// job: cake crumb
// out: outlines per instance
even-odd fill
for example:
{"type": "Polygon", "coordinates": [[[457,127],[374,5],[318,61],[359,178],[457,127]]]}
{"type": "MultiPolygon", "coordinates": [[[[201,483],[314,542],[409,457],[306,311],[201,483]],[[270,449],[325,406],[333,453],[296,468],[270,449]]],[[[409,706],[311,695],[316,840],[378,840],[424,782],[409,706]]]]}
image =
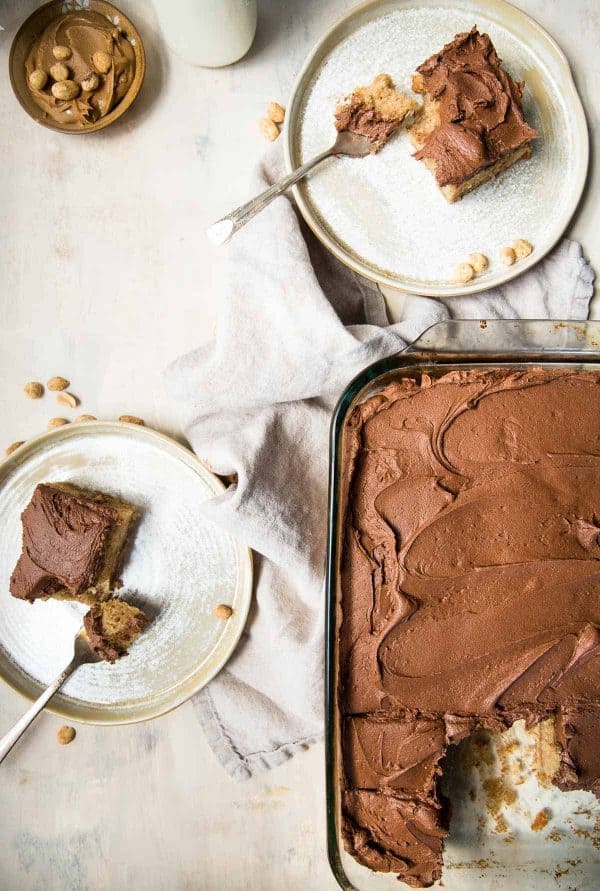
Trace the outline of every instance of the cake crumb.
{"type": "Polygon", "coordinates": [[[532,831],[537,832],[541,831],[547,826],[550,819],[550,814],[547,809],[543,809],[538,812],[534,818],[531,823],[531,827],[532,831]]]}
{"type": "Polygon", "coordinates": [[[233,614],[233,610],[231,606],[224,604],[220,604],[214,609],[214,613],[215,617],[225,620],[230,618],[233,614]]]}
{"type": "Polygon", "coordinates": [[[60,745],[68,745],[74,740],[76,735],[76,731],[74,727],[66,725],[64,725],[57,731],[57,739],[60,745]]]}
{"type": "Polygon", "coordinates": [[[508,832],[508,825],[501,811],[504,806],[509,806],[516,801],[517,795],[514,789],[510,787],[501,776],[495,776],[487,779],[483,782],[483,786],[486,797],[486,804],[488,812],[492,818],[494,823],[496,833],[500,834],[504,834],[508,832]]]}

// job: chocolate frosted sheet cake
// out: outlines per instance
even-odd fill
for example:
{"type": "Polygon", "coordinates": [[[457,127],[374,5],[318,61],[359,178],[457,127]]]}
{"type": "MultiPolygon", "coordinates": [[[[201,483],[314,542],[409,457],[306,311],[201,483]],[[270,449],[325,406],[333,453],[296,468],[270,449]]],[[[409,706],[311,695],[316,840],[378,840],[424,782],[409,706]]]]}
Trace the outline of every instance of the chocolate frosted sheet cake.
{"type": "Polygon", "coordinates": [[[341,575],[341,617],[339,631],[343,835],[347,849],[363,864],[376,870],[392,871],[413,887],[428,886],[441,877],[443,837],[448,834],[449,808],[440,791],[440,762],[448,748],[481,727],[500,732],[522,718],[530,725],[549,720],[560,756],[553,783],[561,789],[586,789],[600,796],[600,377],[587,371],[539,369],[454,371],[434,380],[426,375],[394,382],[356,408],[346,423],[344,487],[347,495],[341,575]]]}
{"type": "Polygon", "coordinates": [[[408,133],[416,149],[415,158],[424,162],[432,171],[443,194],[451,202],[492,178],[522,158],[528,158],[531,153],[531,141],[539,135],[525,120],[521,103],[525,84],[514,81],[504,68],[488,35],[482,34],[474,27],[471,31],[459,34],[439,52],[433,55],[418,67],[413,79],[413,90],[424,95],[424,104],[421,116],[408,133]]]}
{"type": "Polygon", "coordinates": [[[23,540],[22,551],[10,580],[10,593],[17,598],[30,601],[51,597],[92,602],[108,597],[120,568],[130,529],[137,516],[137,510],[127,503],[102,493],[85,490],[68,483],[38,484],[22,516],[23,540]]]}

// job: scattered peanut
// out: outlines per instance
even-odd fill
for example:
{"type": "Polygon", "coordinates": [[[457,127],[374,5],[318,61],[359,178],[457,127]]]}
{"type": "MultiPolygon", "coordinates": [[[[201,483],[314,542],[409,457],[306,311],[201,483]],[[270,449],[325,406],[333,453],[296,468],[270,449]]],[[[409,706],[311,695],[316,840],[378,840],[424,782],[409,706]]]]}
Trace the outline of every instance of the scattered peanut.
{"type": "Polygon", "coordinates": [[[49,391],[59,391],[66,390],[69,386],[71,381],[61,376],[53,376],[48,380],[46,385],[49,391]]]}
{"type": "Polygon", "coordinates": [[[64,725],[58,730],[57,735],[57,739],[60,745],[68,745],[74,740],[76,736],[76,729],[70,726],[64,725]]]}
{"type": "Polygon", "coordinates": [[[504,264],[508,266],[511,266],[515,263],[516,257],[515,251],[510,247],[504,247],[501,252],[501,259],[504,264]]]}
{"type": "Polygon", "coordinates": [[[72,80],[66,79],[53,84],[51,88],[52,95],[56,98],[64,101],[71,100],[77,97],[80,91],[79,84],[72,80]]]}
{"type": "Polygon", "coordinates": [[[470,253],[468,259],[469,263],[473,268],[476,274],[480,274],[488,268],[489,264],[488,258],[484,254],[475,252],[477,253],[470,253]]]}
{"type": "Polygon", "coordinates": [[[475,272],[473,266],[468,263],[460,263],[454,271],[452,280],[456,283],[466,283],[473,279],[475,272]]]}
{"type": "Polygon", "coordinates": [[[231,606],[224,604],[219,604],[214,610],[214,616],[220,619],[225,620],[229,618],[233,615],[233,610],[231,606]]]}
{"type": "Polygon", "coordinates": [[[15,441],[5,449],[5,453],[7,457],[8,456],[18,449],[21,445],[23,445],[25,441],[15,441]]]}
{"type": "Polygon", "coordinates": [[[75,408],[78,404],[78,399],[74,395],[66,391],[62,391],[56,394],[56,399],[57,403],[66,407],[75,408]]]}
{"type": "Polygon", "coordinates": [[[145,425],[144,420],[136,416],[128,415],[127,414],[119,416],[118,420],[122,422],[140,425],[145,425]]]}
{"type": "Polygon", "coordinates": [[[75,422],[85,422],[94,421],[98,419],[94,416],[90,414],[81,414],[75,418],[75,422]]]}
{"type": "Polygon", "coordinates": [[[68,424],[69,420],[64,418],[56,417],[52,418],[48,421],[47,428],[52,429],[68,424]]]}
{"type": "Polygon", "coordinates": [[[42,90],[45,86],[48,80],[48,76],[46,72],[41,69],[36,69],[31,72],[29,79],[29,84],[32,89],[37,90],[42,90]]]}
{"type": "Polygon", "coordinates": [[[99,76],[94,72],[90,70],[81,81],[81,87],[83,91],[89,92],[93,91],[97,89],[99,85],[99,76]]]}
{"type": "Polygon", "coordinates": [[[533,248],[532,244],[528,241],[524,239],[517,239],[512,246],[517,260],[521,260],[528,256],[532,253],[533,248]]]}
{"type": "Polygon", "coordinates": [[[57,62],[50,67],[50,74],[55,81],[60,82],[65,81],[69,79],[70,73],[68,66],[62,62],[57,62]]]}
{"type": "Polygon", "coordinates": [[[285,110],[279,103],[275,102],[271,102],[267,108],[266,117],[273,122],[278,124],[283,122],[285,117],[285,110]]]}
{"type": "Polygon", "coordinates": [[[112,63],[112,58],[109,53],[102,51],[97,51],[92,56],[92,61],[95,67],[100,73],[105,74],[110,70],[112,63]]]}
{"type": "Polygon", "coordinates": [[[279,135],[279,129],[276,123],[266,117],[265,117],[260,120],[259,125],[261,132],[266,139],[273,141],[277,139],[279,135]]]}
{"type": "Polygon", "coordinates": [[[59,61],[63,61],[71,57],[71,50],[69,47],[62,45],[55,45],[52,50],[53,57],[59,61]]]}
{"type": "Polygon", "coordinates": [[[44,393],[44,387],[40,382],[36,381],[30,381],[25,384],[24,388],[24,392],[27,397],[31,399],[38,399],[42,397],[44,393]]]}

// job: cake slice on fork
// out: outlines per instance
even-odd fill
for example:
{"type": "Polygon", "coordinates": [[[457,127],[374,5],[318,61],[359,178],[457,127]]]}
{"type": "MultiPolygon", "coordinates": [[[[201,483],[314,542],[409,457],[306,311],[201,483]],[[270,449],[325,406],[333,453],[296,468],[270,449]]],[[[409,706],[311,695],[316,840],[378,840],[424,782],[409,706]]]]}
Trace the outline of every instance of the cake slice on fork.
{"type": "Polygon", "coordinates": [[[378,152],[393,134],[417,107],[417,103],[396,88],[389,74],[382,73],[376,76],[372,83],[355,89],[351,95],[338,105],[335,115],[335,124],[338,131],[349,131],[365,137],[372,143],[372,153],[378,152]]]}

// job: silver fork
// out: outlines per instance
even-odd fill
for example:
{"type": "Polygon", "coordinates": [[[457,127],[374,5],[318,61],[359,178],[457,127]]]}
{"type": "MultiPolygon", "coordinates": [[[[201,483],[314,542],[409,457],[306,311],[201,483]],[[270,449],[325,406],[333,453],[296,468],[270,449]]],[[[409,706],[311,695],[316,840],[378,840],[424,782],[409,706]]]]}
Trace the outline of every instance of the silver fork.
{"type": "Polygon", "coordinates": [[[207,235],[212,244],[217,245],[225,244],[239,229],[260,212],[273,200],[300,180],[320,163],[329,157],[341,155],[358,158],[364,157],[373,151],[375,146],[367,137],[348,131],[340,131],[333,145],[282,179],[253,199],[239,207],[207,229],[207,235]]]}
{"type": "Polygon", "coordinates": [[[51,684],[31,706],[12,728],[0,741],[0,764],[6,756],[33,721],[67,680],[81,665],[101,661],[101,657],[97,656],[90,648],[84,629],[82,627],[74,638],[74,653],[70,662],[51,684]]]}

